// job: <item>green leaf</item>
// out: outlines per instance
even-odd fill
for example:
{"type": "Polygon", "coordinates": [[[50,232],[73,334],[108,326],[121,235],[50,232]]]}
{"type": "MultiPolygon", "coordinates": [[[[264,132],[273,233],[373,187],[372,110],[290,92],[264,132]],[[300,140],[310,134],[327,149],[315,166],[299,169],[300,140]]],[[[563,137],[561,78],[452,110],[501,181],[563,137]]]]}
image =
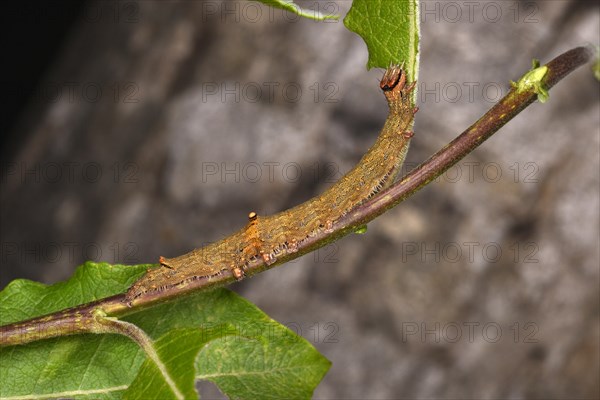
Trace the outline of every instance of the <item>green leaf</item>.
{"type": "MultiPolygon", "coordinates": [[[[128,338],[111,335],[79,335],[66,338],[59,338],[41,341],[22,346],[0,348],[0,398],[20,396],[47,397],[59,394],[63,397],[75,397],[78,393],[96,398],[118,398],[111,395],[126,388],[131,365],[140,364],[145,356],[128,338]],[[109,383],[110,389],[103,382],[109,383]]],[[[149,265],[127,266],[88,262],[78,268],[68,281],[49,286],[26,280],[14,280],[0,294],[0,325],[36,317],[123,292],[146,271],[149,265]]]]}
{"type": "MultiPolygon", "coordinates": [[[[194,295],[137,312],[121,319],[135,324],[156,340],[155,347],[176,385],[186,398],[195,398],[194,381],[199,378],[214,380],[232,398],[269,398],[273,393],[284,394],[284,388],[289,388],[288,397],[309,398],[329,367],[330,363],[307,342],[267,316],[249,302],[224,288],[194,295]],[[260,345],[260,353],[247,353],[252,347],[231,345],[240,340],[260,345]],[[223,371],[229,371],[228,379],[218,380],[223,371]],[[237,380],[245,385],[231,385],[229,380],[237,380]]],[[[39,398],[56,397],[102,399],[135,398],[168,398],[169,389],[165,385],[165,377],[146,359],[146,355],[136,343],[124,336],[109,334],[85,334],[39,341],[25,345],[0,348],[0,398],[39,398]]],[[[0,315],[5,323],[34,317],[124,291],[148,266],[113,266],[106,264],[85,263],[69,281],[50,286],[23,280],[13,282],[0,293],[0,315]]]]}
{"type": "Polygon", "coordinates": [[[354,0],[350,10],[344,19],[344,23],[347,28],[361,36],[367,45],[369,56],[367,66],[368,70],[374,67],[387,68],[392,64],[400,64],[405,63],[405,68],[410,81],[416,81],[418,77],[419,27],[419,9],[417,0],[354,0]]]}
{"type": "Polygon", "coordinates": [[[200,373],[198,378],[213,381],[229,397],[241,399],[280,399],[284,398],[303,399],[310,399],[314,388],[321,381],[331,364],[311,346],[307,346],[302,339],[289,331],[279,329],[274,325],[250,323],[252,324],[240,326],[241,330],[240,335],[224,337],[215,341],[201,351],[196,364],[200,373]]]}
{"type": "MultiPolygon", "coordinates": [[[[195,368],[194,363],[200,348],[208,342],[220,337],[202,329],[174,329],[160,338],[155,344],[158,355],[163,362],[169,375],[182,396],[187,399],[194,399],[198,397],[194,387],[195,377],[195,368]]],[[[127,400],[156,398],[163,399],[178,398],[155,363],[147,359],[142,366],[137,376],[123,396],[127,400]]]]}
{"type": "Polygon", "coordinates": [[[87,262],[79,267],[68,281],[58,283],[50,286],[28,280],[20,279],[10,282],[4,290],[0,291],[0,325],[3,325],[43,315],[124,292],[150,267],[155,265],[149,264],[132,266],[122,265],[112,265],[105,263],[87,262]]]}
{"type": "MultiPolygon", "coordinates": [[[[330,362],[305,340],[267,316],[252,304],[228,290],[221,289],[210,292],[201,293],[183,301],[174,308],[172,304],[168,303],[128,317],[129,322],[133,322],[154,337],[160,336],[169,329],[193,327],[200,330],[204,336],[212,339],[201,350],[196,360],[196,378],[214,381],[224,393],[233,398],[241,399],[298,398],[310,399],[313,391],[330,367],[330,362]],[[178,316],[175,321],[170,321],[175,312],[178,316]]],[[[175,350],[166,350],[166,354],[174,354],[175,350]]]]}
{"type": "Polygon", "coordinates": [[[257,0],[264,4],[272,7],[286,10],[294,13],[300,16],[311,19],[316,20],[324,20],[331,19],[335,20],[339,19],[339,16],[334,14],[324,14],[319,11],[312,10],[308,9],[302,9],[299,5],[295,4],[293,0],[257,0]]]}

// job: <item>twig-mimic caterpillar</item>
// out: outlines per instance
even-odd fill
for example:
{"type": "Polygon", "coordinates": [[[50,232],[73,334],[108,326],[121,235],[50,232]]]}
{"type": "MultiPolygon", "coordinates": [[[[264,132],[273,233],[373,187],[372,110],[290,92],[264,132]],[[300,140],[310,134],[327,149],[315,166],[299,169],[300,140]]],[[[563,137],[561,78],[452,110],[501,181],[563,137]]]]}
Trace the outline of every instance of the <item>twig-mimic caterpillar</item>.
{"type": "Polygon", "coordinates": [[[339,218],[375,195],[393,182],[403,163],[413,134],[410,127],[417,108],[412,106],[411,95],[416,83],[407,84],[406,74],[400,66],[394,65],[387,69],[379,84],[389,104],[389,114],[377,140],[356,166],[322,194],[290,209],[271,216],[259,216],[254,212],[249,213],[249,223],[237,232],[219,241],[181,256],[169,259],[160,257],[161,267],[150,270],[127,291],[126,299],[129,303],[148,292],[159,292],[167,288],[184,285],[193,280],[216,277],[229,270],[237,280],[243,279],[247,265],[260,257],[268,265],[273,264],[281,254],[295,253],[304,240],[322,230],[330,230],[339,218]]]}

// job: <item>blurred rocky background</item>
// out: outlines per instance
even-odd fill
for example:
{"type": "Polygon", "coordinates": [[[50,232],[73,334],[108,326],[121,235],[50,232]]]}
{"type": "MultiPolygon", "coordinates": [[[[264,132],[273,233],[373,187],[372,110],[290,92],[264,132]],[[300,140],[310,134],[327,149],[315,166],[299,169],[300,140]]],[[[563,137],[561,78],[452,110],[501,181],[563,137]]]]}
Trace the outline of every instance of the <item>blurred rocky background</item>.
{"type": "MultiPolygon", "coordinates": [[[[13,28],[3,39],[3,63],[12,73],[3,73],[4,94],[1,201],[1,286],[18,277],[53,283],[68,278],[76,266],[89,259],[127,264],[156,262],[159,255],[176,256],[242,227],[250,210],[269,215],[317,195],[357,162],[374,140],[388,112],[377,83],[383,71],[366,71],[367,49],[361,39],[338,22],[316,23],[253,2],[211,1],[142,1],[54,3],[12,8],[2,16],[13,28]]],[[[370,224],[366,235],[354,235],[293,262],[233,286],[235,290],[308,339],[334,364],[313,396],[318,399],[574,399],[599,398],[599,191],[599,87],[587,65],[553,88],[548,104],[534,104],[438,181],[370,224]]],[[[421,10],[422,30],[419,111],[407,163],[411,166],[427,158],[482,115],[537,58],[545,62],[568,49],[587,42],[599,43],[599,5],[595,2],[563,1],[514,1],[450,2],[424,1],[421,10]]],[[[310,2],[302,6],[345,16],[351,1],[310,2]]],[[[205,399],[222,396],[212,384],[200,384],[205,399]]]]}

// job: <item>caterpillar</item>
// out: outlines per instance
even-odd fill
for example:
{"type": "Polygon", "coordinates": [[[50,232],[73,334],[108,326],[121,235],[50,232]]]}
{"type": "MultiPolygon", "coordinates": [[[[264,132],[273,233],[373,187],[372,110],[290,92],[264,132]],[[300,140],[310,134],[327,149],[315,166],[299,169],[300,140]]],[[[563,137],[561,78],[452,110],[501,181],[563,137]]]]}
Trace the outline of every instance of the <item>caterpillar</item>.
{"type": "Polygon", "coordinates": [[[243,279],[248,264],[260,258],[268,265],[272,264],[283,254],[297,252],[303,241],[321,231],[330,231],[338,219],[377,194],[393,182],[404,161],[413,133],[410,129],[417,107],[413,107],[410,94],[414,89],[416,81],[408,84],[406,75],[401,66],[392,65],[385,72],[379,84],[388,102],[389,114],[376,141],[356,166],[325,192],[295,207],[271,216],[259,216],[254,211],[250,213],[247,225],[235,233],[219,241],[174,258],[159,257],[160,267],[150,270],[130,287],[125,297],[128,303],[149,292],[159,292],[165,288],[182,287],[192,280],[216,278],[228,270],[238,280],[243,279]]]}

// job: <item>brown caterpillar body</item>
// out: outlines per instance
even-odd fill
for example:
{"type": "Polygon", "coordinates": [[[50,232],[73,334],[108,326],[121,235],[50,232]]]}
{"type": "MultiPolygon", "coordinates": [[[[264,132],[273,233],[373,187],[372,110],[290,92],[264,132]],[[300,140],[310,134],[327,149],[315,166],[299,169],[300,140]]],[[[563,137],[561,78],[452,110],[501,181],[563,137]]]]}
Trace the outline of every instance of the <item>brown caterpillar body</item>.
{"type": "Polygon", "coordinates": [[[321,195],[290,209],[274,215],[262,217],[253,212],[249,213],[249,222],[244,228],[222,240],[171,259],[160,258],[161,267],[150,270],[129,289],[125,297],[129,303],[148,292],[154,292],[177,286],[182,287],[191,281],[202,279],[213,280],[229,270],[236,279],[241,280],[249,263],[260,258],[268,265],[272,264],[283,254],[294,253],[305,239],[323,230],[331,230],[339,218],[372,197],[393,182],[403,164],[413,132],[409,130],[416,108],[412,107],[409,94],[414,88],[415,82],[407,86],[406,75],[399,66],[392,66],[386,70],[380,84],[390,108],[388,117],[376,142],[355,167],[321,195]]]}

